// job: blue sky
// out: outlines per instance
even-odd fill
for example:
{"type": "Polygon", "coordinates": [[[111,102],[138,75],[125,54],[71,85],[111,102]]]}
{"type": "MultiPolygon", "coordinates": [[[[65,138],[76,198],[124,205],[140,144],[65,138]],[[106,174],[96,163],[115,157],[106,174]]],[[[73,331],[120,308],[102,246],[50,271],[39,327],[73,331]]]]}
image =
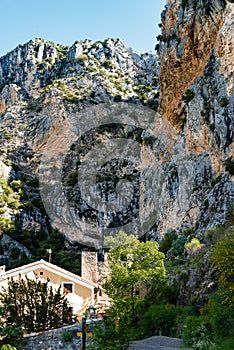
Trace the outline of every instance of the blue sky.
{"type": "Polygon", "coordinates": [[[39,37],[66,45],[70,45],[76,40],[90,39],[94,41],[103,39],[110,37],[123,39],[127,45],[140,52],[153,51],[156,43],[156,37],[159,33],[160,14],[166,4],[166,0],[119,0],[115,1],[111,0],[0,0],[1,19],[0,24],[0,57],[16,47],[18,44],[22,44],[35,37],[39,37]]]}

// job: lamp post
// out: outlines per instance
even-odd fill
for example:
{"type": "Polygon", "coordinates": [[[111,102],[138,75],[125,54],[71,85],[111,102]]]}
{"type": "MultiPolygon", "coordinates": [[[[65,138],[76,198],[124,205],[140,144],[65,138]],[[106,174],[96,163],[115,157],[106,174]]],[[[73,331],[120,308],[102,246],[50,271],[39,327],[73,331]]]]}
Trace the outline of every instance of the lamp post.
{"type": "Polygon", "coordinates": [[[92,320],[93,319],[95,318],[96,314],[96,308],[92,305],[87,309],[88,313],[88,319],[92,320]]]}
{"type": "Polygon", "coordinates": [[[85,350],[86,348],[86,336],[87,328],[86,319],[85,315],[83,315],[82,320],[82,348],[80,349],[85,350]]]}

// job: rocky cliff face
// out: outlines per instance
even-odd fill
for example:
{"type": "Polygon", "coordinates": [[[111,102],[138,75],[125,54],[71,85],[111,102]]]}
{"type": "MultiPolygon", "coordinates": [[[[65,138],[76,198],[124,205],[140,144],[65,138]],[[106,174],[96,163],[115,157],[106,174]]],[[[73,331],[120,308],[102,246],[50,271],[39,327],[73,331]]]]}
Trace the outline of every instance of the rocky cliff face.
{"type": "MultiPolygon", "coordinates": [[[[163,228],[188,226],[193,227],[193,233],[202,241],[207,239],[205,232],[224,223],[231,226],[233,213],[233,144],[234,116],[233,71],[232,67],[233,55],[233,32],[234,10],[233,3],[222,1],[186,1],[168,1],[165,10],[162,14],[162,35],[159,37],[160,41],[157,47],[160,59],[160,103],[159,110],[163,118],[170,121],[179,134],[173,150],[180,144],[179,154],[187,157],[183,173],[177,179],[177,199],[181,191],[183,198],[183,206],[175,205],[177,200],[168,208],[169,201],[166,201],[163,212],[166,217],[165,221],[161,220],[162,226],[166,224],[163,228]],[[190,195],[186,198],[183,194],[188,184],[190,178],[190,195]]],[[[177,276],[180,288],[179,302],[186,305],[194,298],[196,306],[204,305],[207,296],[215,287],[216,276],[209,262],[209,251],[198,259],[198,264],[182,266],[177,276]]],[[[178,165],[178,160],[173,163],[178,165]]]]}
{"type": "MultiPolygon", "coordinates": [[[[197,216],[198,222],[202,223],[201,217],[210,215],[204,213],[203,202],[205,201],[209,211],[214,211],[213,224],[209,222],[208,226],[218,224],[224,213],[220,206],[221,201],[225,204],[233,190],[232,185],[224,180],[227,168],[227,159],[233,159],[233,74],[232,70],[233,50],[233,31],[229,29],[233,27],[233,5],[222,1],[210,1],[209,3],[201,1],[168,1],[166,9],[162,15],[162,34],[159,51],[161,65],[160,78],[160,110],[164,118],[169,120],[178,131],[182,125],[184,137],[177,137],[183,144],[183,150],[193,164],[194,190],[189,200],[200,198],[200,205],[191,205],[187,212],[198,209],[197,216]],[[222,196],[223,200],[215,200],[215,191],[225,191],[222,196]],[[226,191],[224,186],[228,186],[226,191]]],[[[233,204],[231,199],[229,203],[231,209],[233,204]]]]}
{"type": "Polygon", "coordinates": [[[125,44],[117,38],[116,40],[108,39],[103,42],[92,42],[88,40],[81,42],[77,41],[70,48],[40,39],[34,39],[24,45],[19,45],[16,49],[4,56],[0,60],[1,98],[1,110],[4,111],[7,105],[10,105],[18,100],[26,100],[30,98],[38,98],[42,93],[41,88],[46,88],[46,92],[56,89],[63,93],[62,95],[72,101],[86,97],[90,99],[94,99],[98,102],[103,102],[109,98],[104,95],[111,95],[112,99],[116,94],[126,100],[133,99],[146,101],[149,98],[153,98],[157,97],[158,89],[158,60],[152,55],[147,53],[143,55],[139,55],[135,52],[127,48],[125,44]]]}
{"type": "Polygon", "coordinates": [[[84,243],[98,246],[102,243],[97,237],[97,231],[125,228],[140,234],[146,234],[158,240],[172,227],[179,234],[188,228],[201,239],[207,229],[225,223],[233,210],[233,121],[234,107],[233,84],[233,4],[221,0],[203,1],[168,0],[162,16],[162,31],[158,48],[160,65],[160,71],[157,57],[150,54],[140,55],[130,50],[119,40],[108,39],[104,42],[78,41],[71,47],[65,47],[39,39],[35,39],[19,47],[0,59],[1,93],[0,97],[2,134],[1,141],[1,158],[11,175],[10,181],[20,180],[28,199],[20,198],[21,208],[8,210],[9,204],[4,202],[2,217],[18,218],[18,222],[30,232],[40,229],[47,230],[48,219],[42,209],[41,194],[52,224],[68,235],[69,240],[80,239],[84,243]],[[89,186],[89,177],[84,177],[85,188],[80,188],[77,179],[82,164],[91,160],[89,165],[93,172],[100,166],[95,176],[95,187],[89,186]],[[35,184],[38,177],[39,163],[44,165],[40,184],[44,185],[44,175],[49,173],[50,186],[40,192],[35,184]],[[126,205],[128,197],[118,200],[121,185],[127,194],[133,194],[133,198],[126,205]],[[94,163],[102,151],[101,145],[107,146],[103,164],[94,163]],[[91,200],[98,189],[100,193],[99,202],[92,206],[91,200]],[[132,182],[133,193],[127,186],[126,182],[132,182]],[[119,139],[131,141],[120,146],[119,139]],[[117,210],[111,207],[112,202],[117,203],[117,210]],[[127,150],[135,150],[131,154],[123,153],[127,150]],[[87,198],[86,203],[81,195],[85,193],[87,198]],[[158,112],[157,107],[160,89],[160,100],[158,112]],[[84,231],[85,224],[89,225],[88,231],[84,231]],[[90,188],[89,193],[83,192],[86,188],[90,188]],[[118,148],[124,152],[115,153],[118,148]]]}
{"type": "MultiPolygon", "coordinates": [[[[4,235],[2,242],[2,263],[7,262],[16,249],[19,257],[23,251],[30,258],[30,252],[23,247],[10,244],[10,236],[19,237],[19,241],[25,243],[23,236],[33,236],[39,237],[42,231],[43,239],[47,239],[50,226],[40,194],[38,176],[40,160],[44,151],[49,149],[51,143],[56,142],[56,153],[66,141],[66,132],[71,125],[71,116],[86,109],[90,110],[93,106],[105,103],[115,103],[123,101],[140,106],[146,105],[154,110],[157,108],[159,92],[159,71],[157,57],[151,54],[138,54],[129,48],[120,40],[109,39],[94,43],[87,40],[83,42],[75,42],[72,47],[66,47],[40,39],[33,39],[28,43],[20,46],[0,59],[0,68],[1,90],[0,96],[1,120],[1,176],[4,181],[2,193],[1,214],[1,230],[4,235]],[[9,203],[7,196],[10,190],[15,201],[14,209],[9,203]],[[18,187],[13,188],[16,180],[18,187]],[[15,224],[19,228],[15,230],[15,224]]],[[[71,165],[67,171],[68,190],[72,188],[71,179],[75,170],[71,165]]],[[[82,122],[90,128],[94,118],[90,112],[82,122]]],[[[85,210],[85,217],[88,221],[93,210],[85,210]]],[[[77,135],[69,134],[68,138],[74,136],[74,143],[77,135]]],[[[56,215],[59,210],[56,204],[56,215]]]]}
{"type": "Polygon", "coordinates": [[[160,77],[161,97],[160,109],[163,116],[171,121],[175,126],[181,122],[184,104],[182,99],[186,91],[195,80],[199,76],[203,75],[205,67],[215,46],[216,39],[224,21],[224,12],[226,4],[224,0],[211,1],[193,0],[179,1],[181,0],[167,1],[166,9],[162,15],[162,33],[159,38],[160,40],[160,53],[161,73],[160,77]]]}

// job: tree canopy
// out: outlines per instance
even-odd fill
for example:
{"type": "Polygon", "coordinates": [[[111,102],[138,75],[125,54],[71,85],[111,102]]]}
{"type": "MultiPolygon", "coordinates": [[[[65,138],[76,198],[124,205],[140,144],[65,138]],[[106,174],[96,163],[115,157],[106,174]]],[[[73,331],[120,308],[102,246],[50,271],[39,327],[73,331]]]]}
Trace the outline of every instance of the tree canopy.
{"type": "Polygon", "coordinates": [[[148,293],[152,286],[165,280],[165,270],[163,260],[165,255],[158,250],[158,244],[155,242],[141,242],[133,235],[128,235],[121,230],[115,237],[108,237],[105,244],[110,247],[108,255],[108,259],[110,270],[110,276],[106,281],[104,286],[108,296],[112,299],[111,308],[108,313],[108,317],[106,321],[105,334],[98,337],[96,349],[120,349],[127,348],[127,343],[134,325],[136,318],[136,307],[142,296],[138,294],[136,289],[139,288],[139,284],[143,285],[143,289],[148,293]]]}
{"type": "Polygon", "coordinates": [[[151,283],[156,283],[165,278],[165,271],[163,259],[165,257],[163,253],[158,250],[158,243],[149,241],[145,242],[141,242],[133,235],[128,235],[121,230],[114,238],[107,240],[107,244],[111,246],[108,256],[108,259],[111,271],[111,276],[106,285],[108,290],[108,294],[111,298],[120,297],[125,297],[131,295],[137,282],[141,281],[150,287],[151,283]]]}
{"type": "Polygon", "coordinates": [[[212,251],[212,259],[216,268],[219,270],[219,292],[223,297],[224,303],[234,307],[234,234],[233,236],[234,231],[230,230],[229,234],[223,239],[216,243],[212,251]]]}

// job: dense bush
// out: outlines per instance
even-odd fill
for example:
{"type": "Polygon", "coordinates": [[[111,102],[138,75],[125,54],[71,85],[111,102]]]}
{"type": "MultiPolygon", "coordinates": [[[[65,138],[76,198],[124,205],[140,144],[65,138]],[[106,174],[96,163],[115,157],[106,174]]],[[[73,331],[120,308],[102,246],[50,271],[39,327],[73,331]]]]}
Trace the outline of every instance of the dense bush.
{"type": "Polygon", "coordinates": [[[159,250],[165,254],[165,256],[170,249],[171,249],[173,241],[175,241],[176,240],[178,236],[175,230],[168,230],[165,234],[165,235],[161,241],[160,240],[159,250]]]}
{"type": "Polygon", "coordinates": [[[185,244],[187,241],[187,239],[185,235],[181,234],[182,235],[178,236],[176,240],[173,240],[171,248],[169,252],[171,255],[175,257],[180,256],[184,253],[185,248],[185,244]]]}
{"type": "Polygon", "coordinates": [[[20,276],[16,283],[13,278],[8,281],[8,287],[1,290],[0,295],[0,303],[4,306],[4,311],[2,319],[5,323],[5,327],[14,327],[18,328],[21,327],[28,333],[42,331],[60,327],[68,322],[68,321],[72,315],[65,294],[61,294],[61,287],[56,290],[50,285],[48,279],[45,283],[38,279],[32,280],[28,278],[22,278],[20,276]]]}
{"type": "Polygon", "coordinates": [[[183,99],[186,103],[187,104],[194,98],[195,94],[193,90],[188,89],[187,91],[186,89],[185,96],[184,94],[183,99]]]}
{"type": "Polygon", "coordinates": [[[72,340],[73,338],[73,332],[70,330],[64,330],[62,334],[62,337],[65,342],[68,342],[72,340]]]}
{"type": "Polygon", "coordinates": [[[228,106],[229,102],[228,98],[224,96],[219,100],[219,104],[221,107],[225,107],[228,106]]]}
{"type": "Polygon", "coordinates": [[[122,97],[119,95],[115,95],[114,98],[114,102],[118,102],[122,101],[122,97]]]}
{"type": "Polygon", "coordinates": [[[226,171],[227,171],[232,175],[234,175],[234,160],[233,158],[229,158],[225,160],[225,163],[224,161],[226,171]]]}
{"type": "Polygon", "coordinates": [[[23,331],[21,326],[17,327],[17,326],[8,325],[3,321],[1,326],[0,327],[0,338],[1,336],[0,342],[0,346],[3,345],[0,348],[0,350],[15,350],[17,349],[13,346],[12,345],[18,346],[19,344],[23,343],[23,331]]]}
{"type": "Polygon", "coordinates": [[[219,278],[219,293],[223,298],[223,302],[229,306],[234,307],[234,290],[233,286],[234,282],[234,230],[231,230],[228,236],[221,240],[217,242],[212,251],[212,259],[216,268],[220,271],[219,278]]]}
{"type": "Polygon", "coordinates": [[[184,340],[187,345],[192,345],[195,350],[233,350],[234,338],[233,332],[234,326],[234,308],[223,304],[223,299],[218,293],[214,293],[210,298],[208,303],[205,307],[201,309],[201,315],[194,317],[194,316],[186,318],[185,325],[182,335],[184,340]]]}
{"type": "Polygon", "coordinates": [[[176,336],[176,318],[178,311],[180,312],[176,306],[172,304],[161,304],[159,305],[151,305],[145,313],[141,321],[141,328],[143,332],[141,332],[147,336],[156,335],[162,334],[166,336],[176,336]]]}
{"type": "Polygon", "coordinates": [[[204,246],[204,244],[200,243],[200,241],[196,238],[192,238],[190,242],[185,243],[185,250],[187,254],[191,257],[198,254],[202,249],[204,246]]]}
{"type": "Polygon", "coordinates": [[[215,267],[219,270],[219,282],[217,291],[211,295],[208,302],[200,311],[200,316],[191,316],[186,318],[185,325],[182,335],[184,340],[187,345],[192,345],[195,350],[233,350],[234,338],[233,330],[234,328],[234,292],[233,288],[234,274],[234,242],[233,229],[222,227],[209,231],[209,234],[216,234],[216,230],[218,230],[218,238],[211,241],[214,245],[211,253],[211,257],[215,267]]]}

